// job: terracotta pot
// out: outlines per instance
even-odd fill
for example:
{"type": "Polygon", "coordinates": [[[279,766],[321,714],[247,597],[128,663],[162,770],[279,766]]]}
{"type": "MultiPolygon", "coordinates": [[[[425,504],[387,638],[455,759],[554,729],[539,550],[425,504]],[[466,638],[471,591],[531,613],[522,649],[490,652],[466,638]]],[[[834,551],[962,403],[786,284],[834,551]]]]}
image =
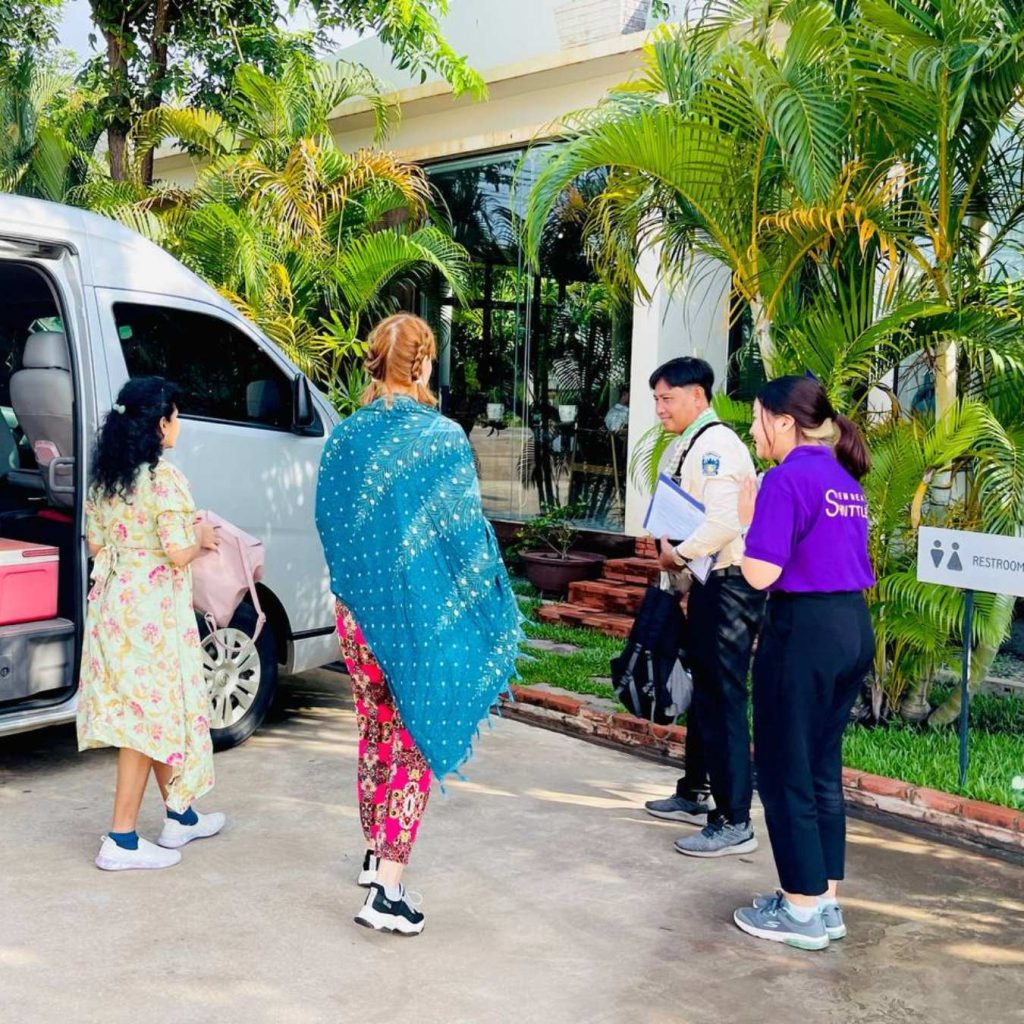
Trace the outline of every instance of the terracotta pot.
{"type": "Polygon", "coordinates": [[[528,580],[541,591],[550,593],[565,594],[571,582],[599,577],[606,556],[588,552],[571,552],[565,560],[553,553],[541,550],[525,551],[520,555],[528,580]]]}

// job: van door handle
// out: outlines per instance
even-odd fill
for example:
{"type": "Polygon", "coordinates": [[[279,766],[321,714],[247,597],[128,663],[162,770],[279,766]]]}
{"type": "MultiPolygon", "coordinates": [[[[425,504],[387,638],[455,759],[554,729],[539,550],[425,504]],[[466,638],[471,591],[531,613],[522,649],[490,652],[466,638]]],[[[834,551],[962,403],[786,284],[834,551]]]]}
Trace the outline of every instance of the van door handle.
{"type": "Polygon", "coordinates": [[[51,493],[73,494],[75,490],[74,481],[74,473],[75,459],[71,457],[59,457],[51,460],[47,465],[48,483],[48,488],[51,493]],[[65,470],[67,476],[71,478],[71,483],[58,483],[57,476],[59,470],[65,470]]]}

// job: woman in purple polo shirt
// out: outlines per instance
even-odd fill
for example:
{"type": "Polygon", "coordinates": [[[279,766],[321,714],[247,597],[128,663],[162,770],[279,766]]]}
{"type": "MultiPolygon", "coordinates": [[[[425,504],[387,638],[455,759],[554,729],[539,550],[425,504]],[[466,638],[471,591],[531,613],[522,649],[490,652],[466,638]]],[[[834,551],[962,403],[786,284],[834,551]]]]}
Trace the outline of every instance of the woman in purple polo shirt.
{"type": "Polygon", "coordinates": [[[837,414],[821,385],[814,378],[789,376],[767,383],[755,403],[752,430],[758,456],[779,464],[765,475],[759,494],[752,479],[740,495],[740,523],[747,526],[743,575],[752,586],[771,593],[753,669],[754,740],[759,792],[782,889],[773,897],[756,897],[753,906],[735,911],[735,924],[751,935],[807,949],[821,949],[847,933],[835,891],[844,874],[845,814],[842,786],[842,736],[853,704],[873,661],[874,639],[864,593],[875,581],[868,554],[868,509],[859,481],[870,468],[864,439],[850,420],[837,414]]]}

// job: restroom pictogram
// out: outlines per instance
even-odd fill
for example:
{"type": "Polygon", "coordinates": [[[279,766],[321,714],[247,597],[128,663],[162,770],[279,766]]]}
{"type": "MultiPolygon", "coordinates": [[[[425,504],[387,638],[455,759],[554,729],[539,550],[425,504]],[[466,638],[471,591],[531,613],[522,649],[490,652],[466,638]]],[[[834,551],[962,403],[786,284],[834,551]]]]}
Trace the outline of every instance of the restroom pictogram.
{"type": "MultiPolygon", "coordinates": [[[[958,542],[953,542],[951,546],[952,549],[946,562],[945,568],[950,571],[958,572],[963,571],[963,565],[960,557],[959,550],[960,546],[958,542]]],[[[935,540],[932,548],[930,552],[933,563],[937,569],[941,565],[946,556],[946,552],[944,546],[940,540],[935,540]]]]}

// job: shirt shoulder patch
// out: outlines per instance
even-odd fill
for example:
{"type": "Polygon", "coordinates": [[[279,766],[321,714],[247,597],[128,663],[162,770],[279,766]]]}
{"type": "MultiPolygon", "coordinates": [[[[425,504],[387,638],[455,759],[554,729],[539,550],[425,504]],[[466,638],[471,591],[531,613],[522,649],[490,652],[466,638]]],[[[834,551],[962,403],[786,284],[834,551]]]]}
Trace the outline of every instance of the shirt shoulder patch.
{"type": "Polygon", "coordinates": [[[719,476],[721,469],[721,455],[710,451],[703,454],[701,462],[702,474],[705,476],[719,476]]]}

